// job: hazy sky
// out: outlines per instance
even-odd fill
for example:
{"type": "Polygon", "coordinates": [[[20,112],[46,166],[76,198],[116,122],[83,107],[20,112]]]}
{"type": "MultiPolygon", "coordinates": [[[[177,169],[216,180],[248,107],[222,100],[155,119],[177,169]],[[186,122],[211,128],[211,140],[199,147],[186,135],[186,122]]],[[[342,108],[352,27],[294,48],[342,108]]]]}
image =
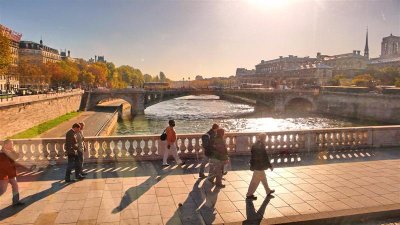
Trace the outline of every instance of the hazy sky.
{"type": "Polygon", "coordinates": [[[45,44],[56,49],[70,49],[72,56],[87,59],[96,55],[104,55],[108,61],[114,62],[117,66],[127,64],[141,69],[143,73],[154,75],[162,71],[170,78],[177,80],[198,75],[209,76],[225,76],[234,75],[237,67],[252,68],[261,61],[289,55],[308,56],[315,57],[316,53],[329,54],[349,53],[353,50],[364,50],[366,27],[369,26],[369,44],[371,57],[378,57],[380,53],[380,45],[382,38],[391,34],[400,36],[400,0],[384,1],[359,0],[355,1],[288,0],[199,1],[103,0],[0,0],[0,23],[24,34],[23,40],[39,41],[42,35],[45,44]]]}

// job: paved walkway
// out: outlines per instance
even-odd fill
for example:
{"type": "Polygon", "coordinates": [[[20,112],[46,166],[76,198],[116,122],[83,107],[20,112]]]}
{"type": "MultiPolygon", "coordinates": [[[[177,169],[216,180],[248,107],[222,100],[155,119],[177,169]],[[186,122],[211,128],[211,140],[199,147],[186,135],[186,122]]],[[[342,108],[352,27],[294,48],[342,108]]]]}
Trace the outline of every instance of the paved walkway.
{"type": "Polygon", "coordinates": [[[38,136],[38,138],[48,138],[61,137],[65,137],[66,132],[70,129],[74,123],[84,122],[86,124],[85,129],[85,136],[95,136],[106,122],[111,118],[115,110],[115,107],[123,103],[123,100],[116,100],[100,104],[94,111],[86,111],[82,113],[76,117],[64,122],[61,124],[53,128],[38,136]]]}
{"type": "MultiPolygon", "coordinates": [[[[400,152],[349,151],[336,154],[277,156],[273,158],[277,167],[273,172],[267,171],[269,183],[276,191],[273,197],[265,198],[265,193],[261,186],[257,190],[258,200],[251,202],[244,199],[252,173],[246,169],[248,157],[232,158],[232,169],[225,177],[226,188],[218,190],[206,180],[199,180],[196,172],[199,165],[196,161],[188,161],[184,167],[174,166],[162,169],[158,162],[137,162],[106,164],[86,164],[86,170],[89,174],[87,179],[71,184],[66,184],[61,180],[66,166],[51,167],[39,172],[20,171],[21,196],[26,206],[18,208],[10,207],[10,189],[0,199],[0,224],[185,224],[270,224],[303,221],[307,224],[311,221],[327,218],[334,222],[349,224],[349,218],[339,219],[345,216],[387,211],[389,216],[400,212],[400,152]]],[[[368,220],[368,215],[362,216],[368,220]]]]}

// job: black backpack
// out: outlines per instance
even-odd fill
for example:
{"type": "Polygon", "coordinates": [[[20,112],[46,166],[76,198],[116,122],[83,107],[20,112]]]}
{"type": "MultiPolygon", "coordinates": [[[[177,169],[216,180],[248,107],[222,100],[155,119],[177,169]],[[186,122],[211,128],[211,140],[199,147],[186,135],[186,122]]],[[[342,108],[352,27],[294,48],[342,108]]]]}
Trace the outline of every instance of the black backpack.
{"type": "Polygon", "coordinates": [[[165,141],[167,138],[167,134],[165,129],[162,134],[160,136],[160,140],[165,141]]]}
{"type": "Polygon", "coordinates": [[[206,133],[201,136],[202,144],[203,148],[205,149],[209,149],[210,147],[210,135],[207,133],[206,133]]]}

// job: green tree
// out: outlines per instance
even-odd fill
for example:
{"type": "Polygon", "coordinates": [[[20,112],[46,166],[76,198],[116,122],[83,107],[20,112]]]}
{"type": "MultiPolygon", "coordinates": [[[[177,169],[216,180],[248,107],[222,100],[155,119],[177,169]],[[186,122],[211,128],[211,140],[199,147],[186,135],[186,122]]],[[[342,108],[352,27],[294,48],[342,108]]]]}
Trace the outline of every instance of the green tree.
{"type": "Polygon", "coordinates": [[[375,81],[373,77],[369,74],[364,74],[362,75],[358,75],[352,80],[352,84],[353,84],[359,87],[370,87],[373,82],[375,81]]]}
{"type": "Polygon", "coordinates": [[[144,81],[144,77],[141,71],[130,66],[127,65],[123,65],[117,68],[118,72],[122,78],[123,81],[130,85],[134,87],[138,87],[142,86],[144,81]]]}
{"type": "Polygon", "coordinates": [[[143,75],[144,79],[144,82],[152,82],[153,79],[151,75],[147,74],[145,74],[143,75]]]}
{"type": "Polygon", "coordinates": [[[374,78],[381,81],[381,84],[386,85],[394,85],[395,82],[397,78],[400,78],[400,73],[399,69],[392,67],[386,67],[382,69],[381,69],[374,74],[374,78]]]}
{"type": "Polygon", "coordinates": [[[5,36],[1,33],[0,34],[0,74],[5,74],[7,73],[9,68],[12,63],[12,56],[10,46],[10,40],[5,36]]]}

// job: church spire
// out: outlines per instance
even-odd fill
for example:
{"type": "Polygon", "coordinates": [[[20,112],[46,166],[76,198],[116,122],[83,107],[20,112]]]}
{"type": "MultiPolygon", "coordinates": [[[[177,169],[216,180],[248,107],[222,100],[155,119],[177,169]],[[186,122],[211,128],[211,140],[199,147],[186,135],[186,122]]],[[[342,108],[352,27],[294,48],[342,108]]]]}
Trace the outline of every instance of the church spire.
{"type": "Polygon", "coordinates": [[[364,51],[364,56],[368,58],[366,59],[369,59],[369,53],[368,38],[368,26],[367,28],[366,37],[366,41],[364,51]]]}

